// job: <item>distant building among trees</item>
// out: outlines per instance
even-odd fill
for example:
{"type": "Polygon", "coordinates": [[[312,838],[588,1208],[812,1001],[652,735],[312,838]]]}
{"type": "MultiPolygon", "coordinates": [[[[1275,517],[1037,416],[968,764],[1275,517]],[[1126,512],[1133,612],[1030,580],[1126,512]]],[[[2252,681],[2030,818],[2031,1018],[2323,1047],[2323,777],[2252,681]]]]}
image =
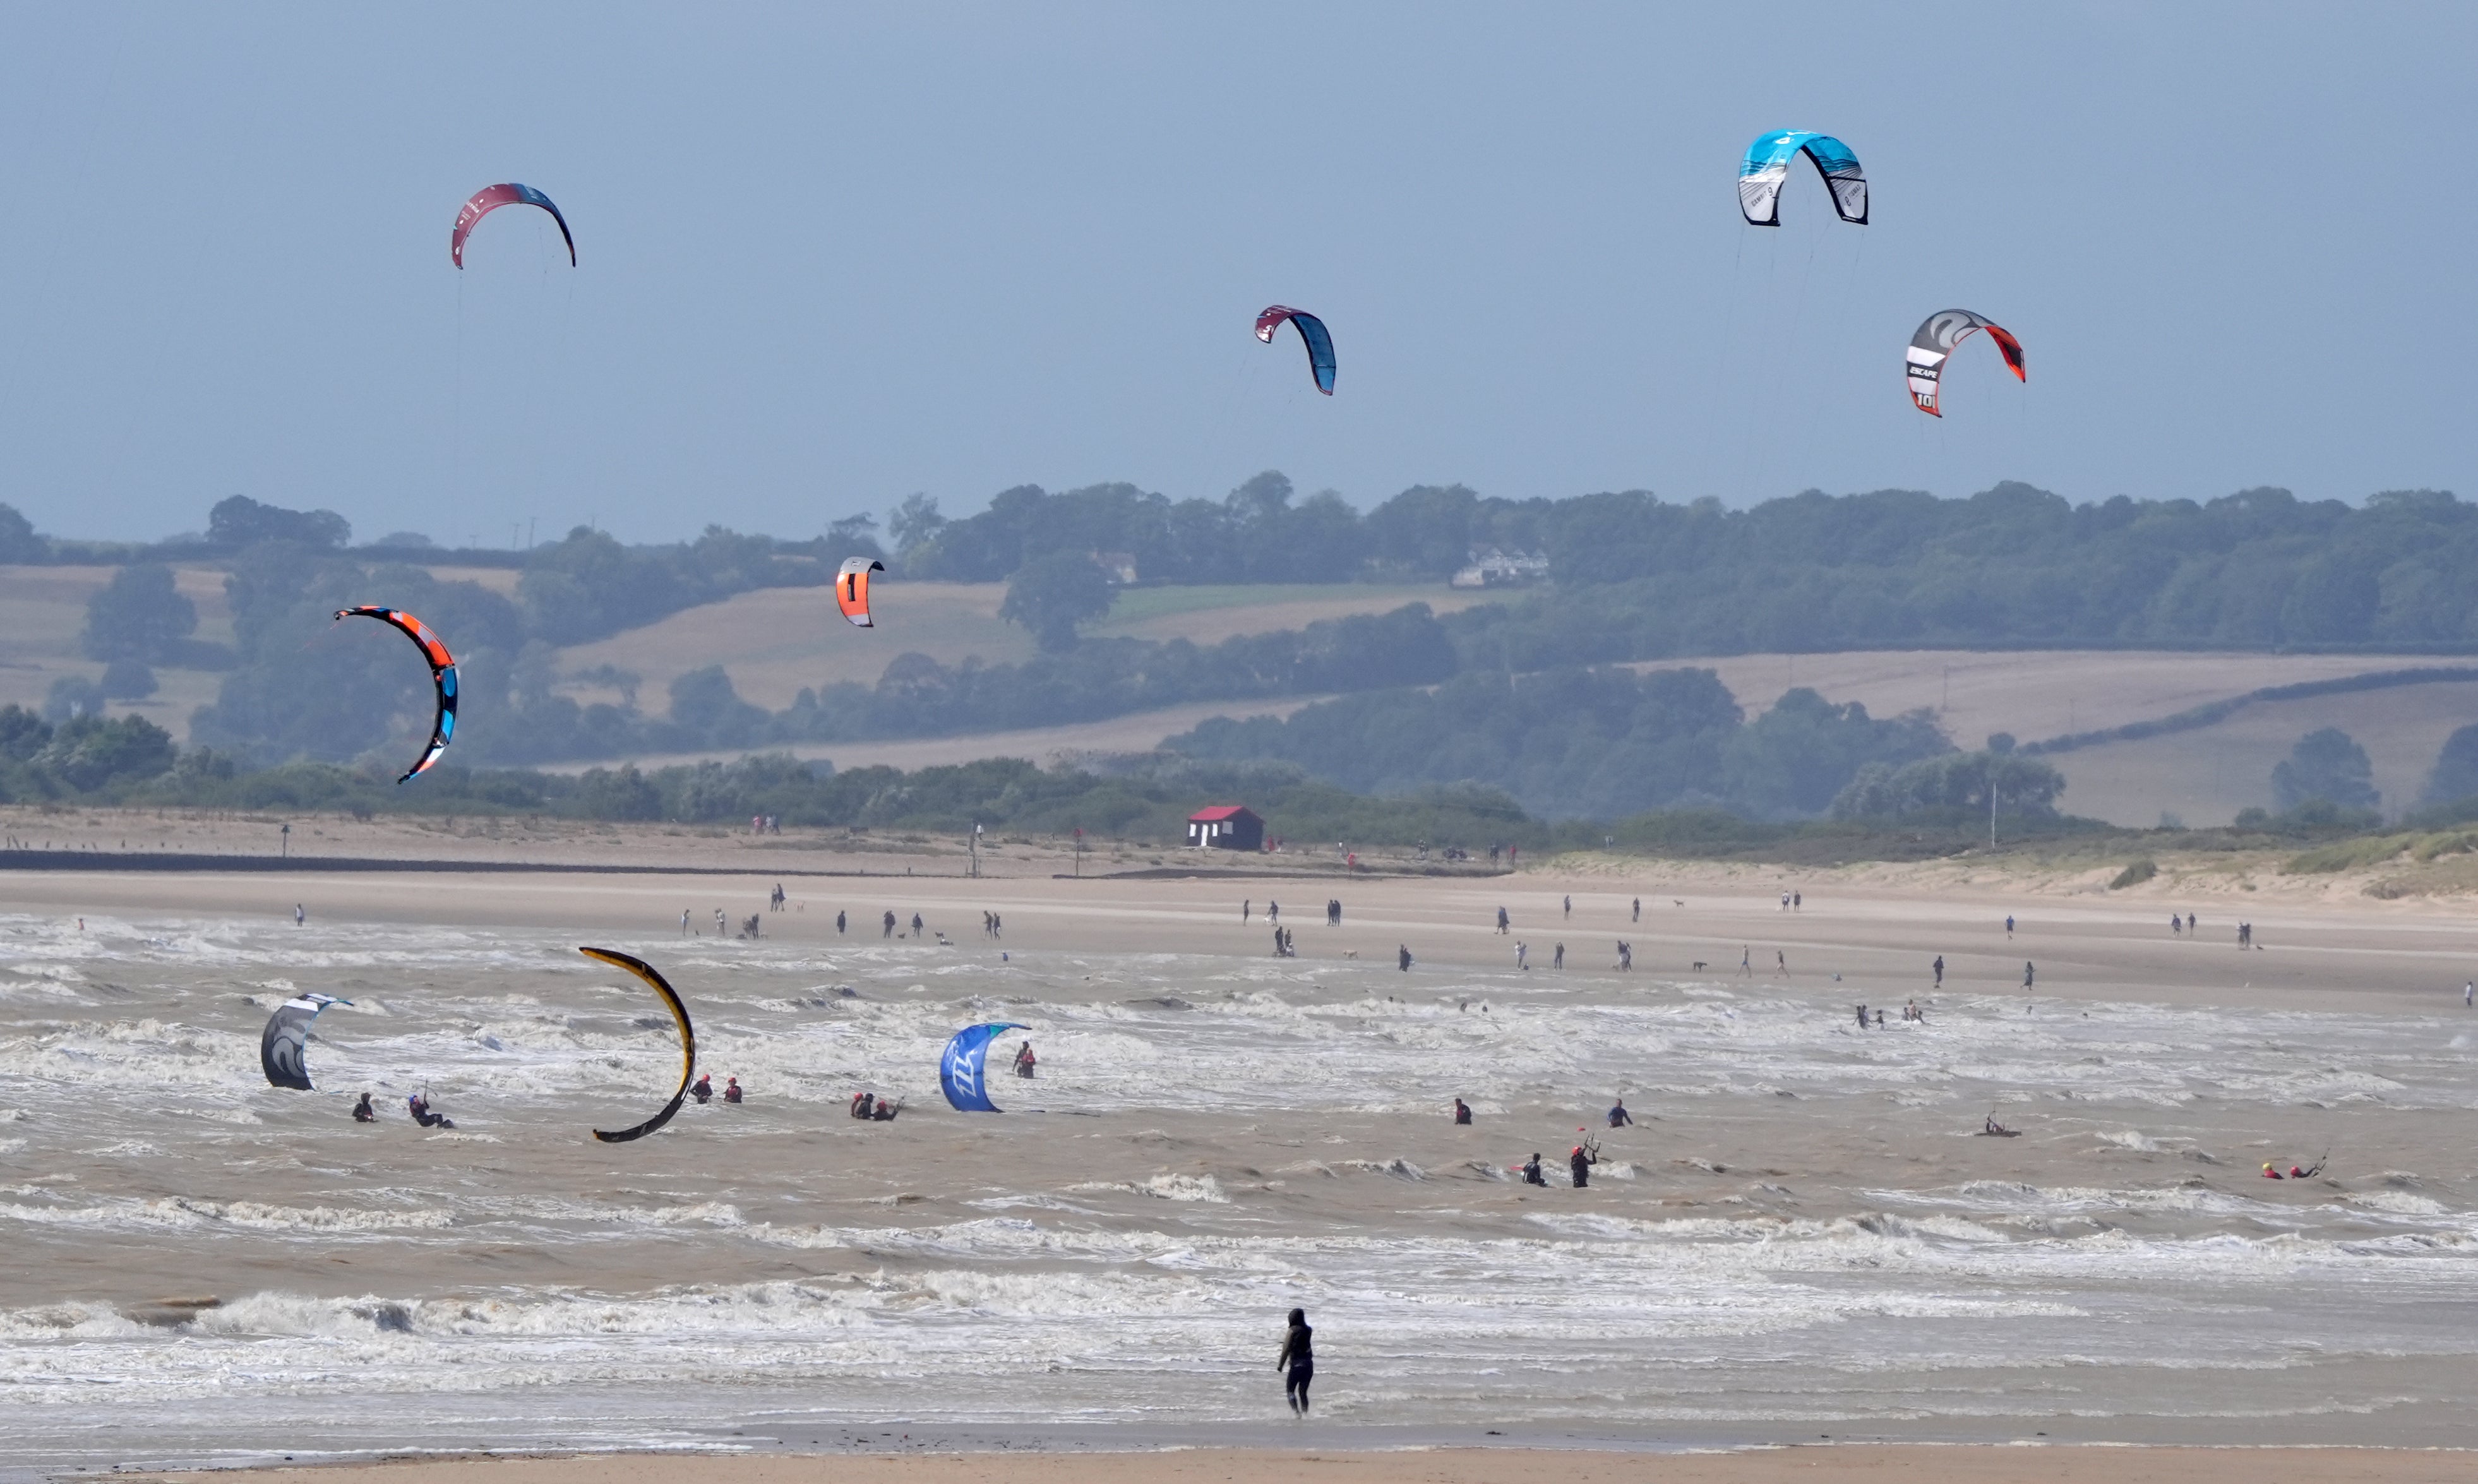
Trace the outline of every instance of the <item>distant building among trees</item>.
{"type": "Polygon", "coordinates": [[[1493,546],[1472,548],[1470,562],[1450,577],[1450,586],[1460,589],[1479,589],[1516,586],[1546,579],[1550,570],[1550,560],[1545,552],[1506,552],[1493,546]]]}

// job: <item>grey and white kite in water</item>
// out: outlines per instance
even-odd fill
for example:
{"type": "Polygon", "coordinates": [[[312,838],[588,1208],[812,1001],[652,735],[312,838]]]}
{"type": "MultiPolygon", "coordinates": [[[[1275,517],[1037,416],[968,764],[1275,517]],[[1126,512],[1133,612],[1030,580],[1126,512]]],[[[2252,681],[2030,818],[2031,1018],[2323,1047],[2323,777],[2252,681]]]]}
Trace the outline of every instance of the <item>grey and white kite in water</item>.
{"type": "Polygon", "coordinates": [[[2022,346],[2013,335],[1991,320],[1968,310],[1951,309],[1932,314],[1917,330],[1906,352],[1908,385],[1918,410],[1940,417],[1938,398],[1942,366],[1963,338],[1984,330],[1997,345],[2007,365],[2018,380],[2027,382],[2022,346]]]}
{"type": "Polygon", "coordinates": [[[314,1090],[306,1066],[306,1044],[316,1018],[327,1005],[353,1002],[313,992],[283,1002],[267,1021],[262,1037],[262,1064],[268,1082],[273,1086],[303,1091],[314,1090]]]}

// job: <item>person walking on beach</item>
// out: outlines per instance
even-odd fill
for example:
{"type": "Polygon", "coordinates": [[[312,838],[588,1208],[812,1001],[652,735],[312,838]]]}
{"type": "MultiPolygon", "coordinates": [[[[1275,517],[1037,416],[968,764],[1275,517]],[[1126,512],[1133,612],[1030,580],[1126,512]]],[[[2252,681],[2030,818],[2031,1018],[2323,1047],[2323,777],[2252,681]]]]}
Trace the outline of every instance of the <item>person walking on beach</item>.
{"type": "Polygon", "coordinates": [[[1794,891],[1791,897],[1792,909],[1794,913],[1803,911],[1803,893],[1794,891]]]}
{"type": "Polygon", "coordinates": [[[1783,977],[1787,977],[1785,959],[1785,951],[1781,949],[1777,948],[1777,975],[1783,977]]]}
{"type": "Polygon", "coordinates": [[[839,936],[846,932],[847,924],[847,917],[845,911],[839,910],[836,917],[836,926],[839,936]]]}
{"type": "Polygon", "coordinates": [[[1640,922],[1641,907],[1640,897],[1632,898],[1631,921],[1640,922]]]}
{"type": "Polygon", "coordinates": [[[2009,914],[2005,922],[2006,930],[2009,941],[2012,938],[2015,926],[2015,918],[2009,914]]]}
{"type": "Polygon", "coordinates": [[[1742,945],[1741,973],[1752,978],[1751,956],[1751,949],[1746,945],[1742,945]]]}
{"type": "Polygon", "coordinates": [[[1276,1368],[1285,1372],[1286,1400],[1295,1416],[1304,1418],[1309,1411],[1309,1389],[1313,1377],[1312,1328],[1305,1320],[1303,1309],[1294,1308],[1289,1312],[1287,1331],[1276,1368]]]}
{"type": "Polygon", "coordinates": [[[1528,969],[1528,945],[1523,942],[1519,940],[1515,945],[1516,956],[1519,969],[1528,969]]]}
{"type": "Polygon", "coordinates": [[[296,902],[295,913],[296,928],[306,924],[306,913],[302,904],[296,902]]]}
{"type": "Polygon", "coordinates": [[[912,936],[917,939],[922,935],[923,927],[923,919],[917,911],[911,916],[910,924],[912,936]]]}
{"type": "Polygon", "coordinates": [[[2178,913],[2172,912],[2170,920],[2172,935],[2182,936],[2183,930],[2183,918],[2178,913]]]}
{"type": "Polygon", "coordinates": [[[691,913],[690,909],[683,909],[680,918],[680,936],[685,937],[690,935],[691,913]]]}
{"type": "Polygon", "coordinates": [[[1496,921],[1496,932],[1500,935],[1504,935],[1509,932],[1509,916],[1505,908],[1501,906],[1497,909],[1496,921]]]}
{"type": "Polygon", "coordinates": [[[1412,966],[1414,961],[1413,956],[1405,944],[1398,944],[1398,970],[1407,972],[1412,966]]]}
{"type": "Polygon", "coordinates": [[[1553,953],[1553,968],[1562,969],[1565,953],[1565,946],[1562,942],[1555,943],[1553,953]]]}
{"type": "Polygon", "coordinates": [[[1934,960],[1932,967],[1934,975],[1934,988],[1940,990],[1945,967],[1943,957],[1939,954],[1934,960]]]}
{"type": "Polygon", "coordinates": [[[2473,1008],[2473,996],[2478,996],[2478,979],[2465,983],[2465,1008],[2473,1008]]]}
{"type": "Polygon", "coordinates": [[[882,922],[882,939],[891,938],[898,924],[896,914],[890,909],[884,912],[882,922]]]}
{"type": "Polygon", "coordinates": [[[1269,898],[1268,911],[1268,921],[1274,923],[1278,923],[1279,918],[1279,911],[1278,902],[1269,898]]]}
{"type": "Polygon", "coordinates": [[[1243,926],[1252,920],[1252,899],[1243,899],[1242,914],[1243,926]]]}
{"type": "Polygon", "coordinates": [[[2031,962],[2026,961],[2025,968],[2025,974],[2022,987],[2027,992],[2033,990],[2035,982],[2035,968],[2031,962]]]}
{"type": "Polygon", "coordinates": [[[1630,942],[1620,941],[1617,944],[1618,960],[1617,968],[1622,971],[1631,971],[1631,945],[1630,942]]]}
{"type": "Polygon", "coordinates": [[[1565,920],[1571,920],[1572,909],[1573,905],[1571,895],[1569,894],[1563,897],[1563,913],[1565,920]]]}

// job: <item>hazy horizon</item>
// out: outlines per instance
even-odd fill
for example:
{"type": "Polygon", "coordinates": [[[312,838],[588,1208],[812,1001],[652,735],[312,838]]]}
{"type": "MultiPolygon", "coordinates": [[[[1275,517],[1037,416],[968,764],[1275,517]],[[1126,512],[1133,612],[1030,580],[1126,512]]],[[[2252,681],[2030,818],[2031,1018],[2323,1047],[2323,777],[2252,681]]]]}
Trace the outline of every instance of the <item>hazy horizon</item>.
{"type": "Polygon", "coordinates": [[[1123,7],[737,10],[721,20],[645,8],[0,12],[0,177],[35,222],[0,245],[0,497],[57,536],[140,540],[196,528],[223,495],[340,511],[365,541],[401,528],[492,546],[590,521],[631,541],[678,540],[710,521],[794,538],[923,490],[963,515],[1007,485],[1127,481],[1178,497],[1216,496],[1268,466],[1368,507],[1413,484],[1460,482],[1509,498],[1633,488],[1743,505],[1807,489],[1916,488],[1954,497],[2016,478],[2073,499],[2213,497],[2262,484],[2351,502],[2386,488],[2478,489],[2456,354],[2478,299],[2459,263],[2477,211],[2414,142],[2449,138],[2478,21],[2462,10],[2079,7],[2029,14],[1927,5],[1890,20],[1793,4],[1757,35],[1740,18],[1599,8],[1544,17],[1395,7],[1216,14],[1123,7]],[[1852,143],[1872,181],[1874,223],[1844,227],[1803,164],[1773,232],[1740,223],[1732,184],[1748,138],[1783,125],[1829,130],[1852,143]],[[2017,387],[1978,341],[1955,360],[1940,422],[1909,408],[1900,349],[1921,316],[1951,305],[1980,310],[2021,336],[2031,381],[2017,387]],[[456,271],[444,241],[458,203],[502,179],[546,189],[576,230],[575,269],[538,213],[493,215],[456,271]],[[1276,300],[1321,314],[1338,341],[1339,394],[1317,396],[1294,340],[1256,344],[1250,319],[1276,300]]]}

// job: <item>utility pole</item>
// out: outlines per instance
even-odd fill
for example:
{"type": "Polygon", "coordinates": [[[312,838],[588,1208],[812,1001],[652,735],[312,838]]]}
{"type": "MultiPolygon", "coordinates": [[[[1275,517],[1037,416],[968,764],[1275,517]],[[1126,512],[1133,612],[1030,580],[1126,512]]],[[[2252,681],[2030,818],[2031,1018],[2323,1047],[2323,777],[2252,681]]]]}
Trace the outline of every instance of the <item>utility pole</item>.
{"type": "Polygon", "coordinates": [[[289,859],[289,839],[291,827],[288,821],[281,826],[280,859],[289,859]]]}
{"type": "Polygon", "coordinates": [[[1994,765],[1991,757],[1989,779],[1990,792],[1989,842],[1991,850],[1996,846],[1997,841],[1996,827],[1997,798],[1998,792],[1995,780],[1994,765]]]}
{"type": "Polygon", "coordinates": [[[1079,825],[1074,829],[1075,875],[1080,879],[1080,865],[1084,847],[1083,839],[1084,833],[1079,825]]]}
{"type": "Polygon", "coordinates": [[[974,878],[978,878],[977,843],[982,832],[981,823],[974,821],[969,843],[971,861],[970,874],[974,878]]]}

